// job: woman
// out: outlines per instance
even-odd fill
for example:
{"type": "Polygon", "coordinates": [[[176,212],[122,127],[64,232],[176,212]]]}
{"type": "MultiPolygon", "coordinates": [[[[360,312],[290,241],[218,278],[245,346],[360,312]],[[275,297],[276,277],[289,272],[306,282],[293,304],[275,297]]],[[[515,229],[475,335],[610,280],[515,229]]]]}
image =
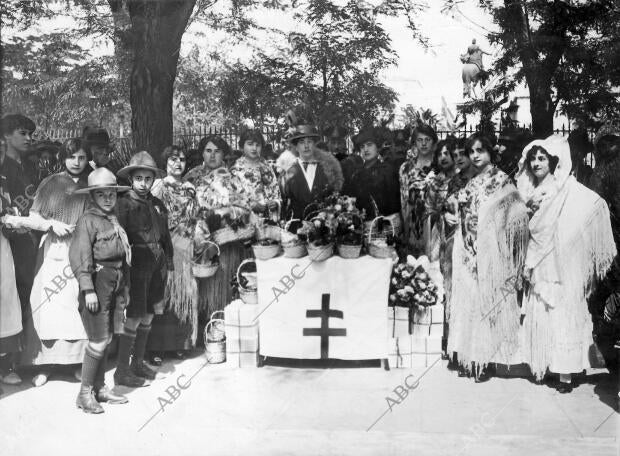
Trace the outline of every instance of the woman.
{"type": "Polygon", "coordinates": [[[424,200],[425,179],[431,170],[434,149],[438,138],[433,128],[428,125],[422,125],[415,128],[412,135],[412,149],[408,153],[407,160],[400,166],[399,177],[401,197],[401,210],[404,227],[404,238],[408,252],[417,257],[427,251],[424,240],[423,226],[425,209],[424,200]]]}
{"type": "MultiPolygon", "coordinates": [[[[454,141],[454,147],[451,151],[451,156],[455,164],[457,173],[448,181],[446,200],[442,214],[443,222],[442,230],[440,230],[440,239],[439,258],[441,271],[444,278],[444,287],[446,295],[446,323],[449,319],[451,303],[452,279],[452,257],[455,233],[457,228],[458,220],[458,202],[457,197],[458,193],[469,181],[476,173],[476,169],[472,164],[465,147],[466,138],[461,138],[454,141]]],[[[447,327],[444,333],[447,339],[447,327]]]]}
{"type": "Polygon", "coordinates": [[[287,201],[285,213],[293,218],[301,219],[304,215],[304,211],[309,204],[323,199],[334,192],[338,192],[342,189],[343,181],[342,170],[338,161],[328,152],[319,151],[316,147],[320,137],[315,127],[311,125],[297,125],[289,140],[292,146],[293,152],[298,157],[286,172],[288,177],[285,183],[284,191],[287,201]]]}
{"type": "Polygon", "coordinates": [[[438,261],[442,234],[444,227],[444,221],[443,214],[448,209],[447,202],[449,182],[457,175],[457,169],[453,158],[452,153],[456,146],[456,138],[451,138],[438,142],[433,155],[432,170],[427,176],[425,184],[424,202],[425,206],[424,225],[424,232],[426,248],[426,254],[431,261],[438,261]]]}
{"type": "Polygon", "coordinates": [[[195,223],[194,218],[196,214],[196,195],[194,186],[188,182],[183,182],[182,177],[186,169],[187,159],[183,150],[177,146],[170,146],[165,148],[162,156],[165,161],[167,174],[165,178],[156,180],[150,192],[162,201],[168,211],[168,224],[174,248],[174,271],[168,271],[166,294],[167,309],[163,315],[155,315],[153,320],[147,348],[151,353],[151,364],[161,365],[164,352],[173,352],[178,359],[185,357],[184,351],[189,350],[195,345],[198,327],[198,314],[197,310],[198,300],[196,281],[191,270],[191,245],[195,223]]]}
{"type": "MultiPolygon", "coordinates": [[[[20,302],[15,280],[15,270],[11,247],[8,238],[12,231],[4,226],[5,215],[11,213],[11,199],[6,189],[6,177],[0,174],[0,223],[0,380],[5,381],[4,375],[6,374],[6,382],[10,384],[20,383],[21,379],[16,372],[11,371],[11,364],[15,362],[15,358],[22,349],[22,316],[20,302]]],[[[0,163],[4,158],[4,151],[0,148],[0,163]]]]}
{"type": "Polygon", "coordinates": [[[477,173],[458,194],[459,214],[459,227],[456,231],[453,252],[452,297],[458,297],[458,302],[451,306],[449,321],[448,353],[457,352],[462,373],[467,372],[473,373],[477,381],[488,380],[487,364],[494,362],[508,364],[517,349],[520,311],[515,286],[516,277],[523,263],[528,237],[526,209],[510,179],[492,163],[496,153],[487,139],[481,136],[475,135],[468,140],[466,150],[477,173]]]}
{"type": "Polygon", "coordinates": [[[547,139],[534,141],[525,148],[520,162],[517,183],[520,192],[528,207],[530,235],[523,275],[527,285],[523,307],[524,318],[522,355],[539,382],[548,370],[559,375],[558,391],[564,393],[572,391],[571,374],[579,372],[588,367],[587,354],[592,341],[592,323],[587,304],[592,284],[603,277],[612,263],[616,252],[607,204],[598,195],[577,182],[571,174],[570,147],[567,140],[559,136],[551,136],[547,139]]]}
{"type": "Polygon", "coordinates": [[[241,184],[245,194],[249,195],[251,208],[255,213],[269,216],[277,221],[279,217],[279,210],[282,200],[277,178],[272,169],[262,157],[261,153],[264,146],[264,138],[259,130],[245,130],[240,134],[239,147],[244,154],[235,163],[230,170],[231,174],[236,177],[241,184]]]}
{"type": "Polygon", "coordinates": [[[371,218],[381,215],[387,216],[400,213],[400,204],[398,184],[394,168],[382,159],[380,148],[383,143],[383,137],[380,130],[376,128],[368,128],[360,132],[354,139],[355,146],[360,149],[363,161],[363,165],[357,168],[345,182],[342,193],[356,198],[356,206],[361,210],[365,211],[366,217],[371,218]]]}
{"type": "MultiPolygon", "coordinates": [[[[69,267],[68,252],[72,237],[71,233],[78,219],[86,209],[87,197],[73,193],[87,184],[85,172],[89,157],[80,138],[66,140],[59,152],[59,161],[64,165],[65,171],[47,178],[39,185],[29,216],[14,219],[15,225],[46,232],[42,237],[38,254],[36,273],[30,297],[30,316],[24,322],[25,347],[22,357],[23,364],[44,366],[32,379],[34,386],[41,386],[46,383],[52,371],[52,365],[72,365],[81,363],[88,340],[78,311],[78,284],[69,267]]],[[[76,368],[74,375],[79,379],[80,369],[76,368]]]]}
{"type": "MultiPolygon", "coordinates": [[[[230,154],[230,147],[220,136],[212,135],[200,140],[199,148],[203,153],[204,165],[192,170],[185,176],[184,181],[192,183],[195,187],[199,213],[194,240],[195,256],[211,250],[212,246],[207,242],[211,240],[211,233],[223,227],[224,222],[230,225],[250,223],[249,217],[251,196],[247,194],[245,188],[236,176],[230,173],[224,164],[225,154],[230,154]]],[[[252,256],[251,250],[244,248],[242,241],[235,241],[219,246],[220,251],[219,260],[221,267],[213,277],[198,280],[199,300],[199,308],[208,310],[208,316],[214,311],[222,309],[233,300],[230,282],[242,260],[252,256]]]]}

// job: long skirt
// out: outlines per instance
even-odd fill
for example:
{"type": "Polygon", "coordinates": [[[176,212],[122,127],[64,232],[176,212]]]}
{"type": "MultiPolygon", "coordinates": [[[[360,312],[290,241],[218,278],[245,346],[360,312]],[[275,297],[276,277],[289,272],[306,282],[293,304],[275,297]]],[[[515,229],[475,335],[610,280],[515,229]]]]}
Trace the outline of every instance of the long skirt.
{"type": "Polygon", "coordinates": [[[36,274],[30,297],[30,309],[24,321],[24,350],[22,354],[22,363],[28,365],[61,364],[81,364],[88,340],[78,310],[78,301],[79,287],[76,278],[72,276],[68,256],[70,238],[60,239],[49,233],[42,239],[37,260],[36,274]]]}
{"type": "Polygon", "coordinates": [[[240,242],[233,242],[220,246],[220,268],[215,275],[209,278],[198,280],[199,300],[199,309],[207,314],[207,318],[215,311],[221,310],[233,300],[233,294],[231,284],[231,279],[236,275],[238,267],[244,259],[253,257],[253,253],[251,247],[246,247],[240,242]]]}

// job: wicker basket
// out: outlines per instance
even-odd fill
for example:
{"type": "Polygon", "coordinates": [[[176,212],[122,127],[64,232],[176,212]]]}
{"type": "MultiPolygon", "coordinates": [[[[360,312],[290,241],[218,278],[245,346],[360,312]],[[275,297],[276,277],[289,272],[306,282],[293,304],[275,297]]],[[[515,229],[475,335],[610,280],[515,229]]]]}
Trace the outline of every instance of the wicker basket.
{"type": "Polygon", "coordinates": [[[220,318],[212,318],[218,313],[223,313],[223,311],[218,311],[213,313],[205,328],[204,334],[205,352],[208,364],[219,364],[226,361],[226,340],[224,328],[225,326],[225,321],[220,318]]]}
{"type": "Polygon", "coordinates": [[[368,253],[375,258],[393,258],[395,251],[393,247],[386,245],[381,245],[386,239],[384,232],[379,233],[375,228],[377,221],[383,219],[388,221],[390,228],[391,226],[392,235],[394,235],[394,228],[393,224],[389,218],[380,217],[376,217],[371,223],[368,235],[368,253]]]}
{"type": "Polygon", "coordinates": [[[308,254],[312,261],[316,261],[319,262],[324,261],[333,256],[333,243],[329,243],[328,245],[319,246],[315,246],[311,244],[307,245],[308,254]]]}
{"type": "MultiPolygon", "coordinates": [[[[253,224],[249,223],[246,226],[238,228],[237,230],[227,226],[213,232],[213,238],[216,243],[220,245],[232,242],[246,240],[250,239],[254,237],[256,228],[253,224]]],[[[231,207],[235,215],[238,208],[233,205],[231,207]]]]}
{"type": "Polygon", "coordinates": [[[240,275],[242,267],[246,264],[251,263],[255,263],[255,259],[247,259],[242,261],[237,270],[236,276],[237,278],[237,282],[239,285],[239,294],[241,299],[245,304],[254,305],[258,304],[257,290],[248,289],[241,287],[240,275]]]}
{"type": "MultiPolygon", "coordinates": [[[[402,219],[399,213],[395,213],[387,216],[382,216],[383,219],[388,220],[392,224],[390,231],[394,233],[395,236],[399,236],[403,233],[402,219]]],[[[366,234],[371,231],[374,220],[364,222],[364,230],[366,234]]]]}
{"type": "MultiPolygon", "coordinates": [[[[214,276],[218,270],[220,266],[220,262],[212,262],[205,264],[197,263],[193,261],[191,262],[192,274],[197,278],[208,278],[214,276]]],[[[218,251],[218,256],[220,255],[220,251],[219,247],[216,243],[211,241],[206,242],[216,246],[218,251]]]]}
{"type": "Polygon", "coordinates": [[[261,260],[268,260],[275,257],[279,254],[280,250],[280,244],[264,245],[256,244],[252,246],[255,258],[261,260]]]}
{"type": "Polygon", "coordinates": [[[291,258],[301,258],[307,255],[308,253],[307,249],[305,244],[300,241],[292,243],[282,245],[284,253],[284,257],[291,258]]]}
{"type": "Polygon", "coordinates": [[[339,244],[337,247],[339,256],[346,259],[354,259],[360,257],[362,245],[355,245],[339,244]]]}

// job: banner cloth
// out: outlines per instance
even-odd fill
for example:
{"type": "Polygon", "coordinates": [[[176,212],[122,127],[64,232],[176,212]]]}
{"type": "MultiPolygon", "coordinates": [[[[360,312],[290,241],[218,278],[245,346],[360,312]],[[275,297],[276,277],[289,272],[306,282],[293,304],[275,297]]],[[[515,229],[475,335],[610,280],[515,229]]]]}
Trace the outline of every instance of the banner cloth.
{"type": "Polygon", "coordinates": [[[323,262],[312,262],[309,257],[294,259],[279,257],[265,261],[257,260],[260,348],[259,353],[264,356],[304,359],[327,359],[358,360],[387,358],[388,349],[386,312],[392,263],[391,259],[377,259],[366,255],[357,259],[345,259],[335,256],[323,262]]]}

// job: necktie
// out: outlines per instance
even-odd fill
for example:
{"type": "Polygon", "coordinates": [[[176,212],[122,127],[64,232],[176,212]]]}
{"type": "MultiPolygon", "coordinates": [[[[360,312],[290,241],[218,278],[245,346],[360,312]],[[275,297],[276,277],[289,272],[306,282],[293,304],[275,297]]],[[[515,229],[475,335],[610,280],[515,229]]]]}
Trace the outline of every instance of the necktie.
{"type": "Polygon", "coordinates": [[[302,164],[305,172],[306,170],[307,172],[307,167],[308,169],[309,162],[302,162],[302,164]]]}

